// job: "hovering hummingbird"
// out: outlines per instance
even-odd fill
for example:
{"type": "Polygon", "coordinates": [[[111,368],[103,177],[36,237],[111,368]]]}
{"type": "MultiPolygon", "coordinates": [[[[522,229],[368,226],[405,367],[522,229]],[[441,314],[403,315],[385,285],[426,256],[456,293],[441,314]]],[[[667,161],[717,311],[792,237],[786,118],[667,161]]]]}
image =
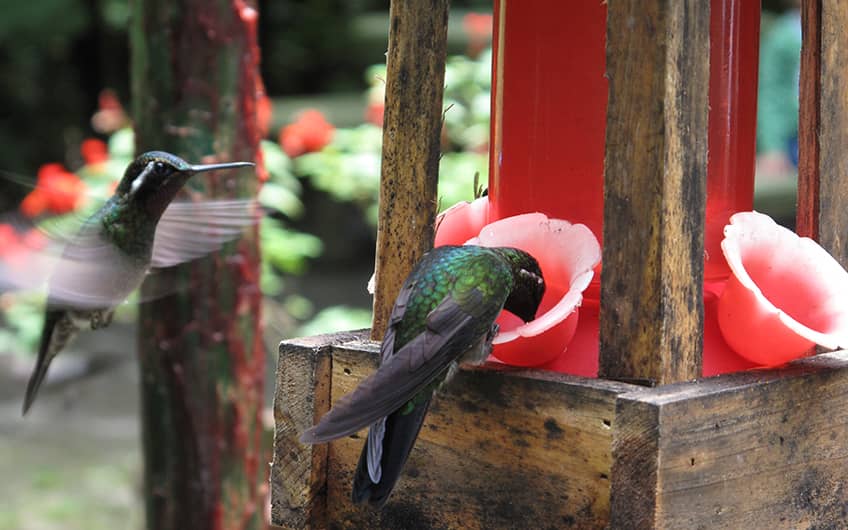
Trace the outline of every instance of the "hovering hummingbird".
{"type": "Polygon", "coordinates": [[[189,178],[200,172],[254,166],[251,162],[192,165],[169,152],[153,151],[142,154],[128,166],[113,196],[97,211],[83,222],[75,234],[60,241],[63,245],[58,259],[48,251],[32,257],[30,265],[13,271],[7,267],[0,269],[0,284],[29,288],[45,278],[34,278],[47,270],[35,262],[45,257],[51,261],[47,281],[47,307],[36,365],[27,386],[23,409],[24,415],[29,410],[44,379],[51,361],[80,330],[86,327],[97,329],[110,324],[115,307],[124,301],[141,284],[151,267],[167,267],[202,256],[220,247],[223,243],[236,237],[244,226],[257,222],[251,200],[172,201],[189,178]]]}
{"type": "Polygon", "coordinates": [[[302,434],[300,442],[310,444],[327,442],[356,432],[366,426],[371,426],[353,480],[352,500],[355,504],[366,500],[379,508],[386,502],[414,445],[434,392],[451,379],[461,361],[478,364],[484,361],[491,349],[491,341],[497,333],[496,317],[504,307],[526,322],[533,320],[545,290],[545,284],[537,261],[524,251],[508,247],[442,246],[429,251],[415,267],[405,281],[395,302],[381,347],[381,363],[376,372],[362,381],[355,390],[341,398],[319,423],[302,434]]]}

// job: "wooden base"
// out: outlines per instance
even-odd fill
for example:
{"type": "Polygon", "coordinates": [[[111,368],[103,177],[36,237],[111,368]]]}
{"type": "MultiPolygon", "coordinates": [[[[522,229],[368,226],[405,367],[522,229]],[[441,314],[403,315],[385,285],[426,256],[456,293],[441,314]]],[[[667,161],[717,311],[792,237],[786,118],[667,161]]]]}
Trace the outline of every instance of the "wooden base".
{"type": "Polygon", "coordinates": [[[377,367],[378,343],[366,341],[367,331],[296,339],[281,343],[275,402],[276,435],[271,476],[272,522],[285,528],[605,528],[755,528],[840,527],[848,518],[848,490],[843,485],[848,469],[848,352],[820,355],[777,370],[754,371],[653,388],[490,364],[463,372],[436,398],[397,488],[382,511],[354,505],[349,500],[352,474],[363,442],[364,432],[326,445],[302,446],[296,438],[327,411],[332,403],[377,367]]]}

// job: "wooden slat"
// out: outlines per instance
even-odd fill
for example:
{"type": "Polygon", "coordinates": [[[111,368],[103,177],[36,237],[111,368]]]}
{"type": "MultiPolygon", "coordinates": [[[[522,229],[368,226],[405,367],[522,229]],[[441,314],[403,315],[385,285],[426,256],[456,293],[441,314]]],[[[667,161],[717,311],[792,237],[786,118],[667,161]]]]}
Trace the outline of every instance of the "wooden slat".
{"type": "Polygon", "coordinates": [[[326,506],[327,458],[328,450],[326,445],[304,446],[298,440],[301,433],[315,423],[330,407],[331,348],[333,344],[349,341],[363,336],[365,331],[358,334],[342,333],[297,339],[281,343],[276,378],[274,405],[275,429],[273,460],[270,476],[271,490],[272,523],[281,527],[294,529],[313,528],[326,528],[326,506]]]}
{"type": "Polygon", "coordinates": [[[796,216],[796,230],[799,235],[818,239],[819,207],[820,188],[819,183],[819,140],[821,81],[821,0],[804,0],[802,4],[801,14],[802,24],[802,41],[799,88],[799,138],[798,194],[796,216]]]}
{"type": "Polygon", "coordinates": [[[848,356],[845,352],[806,359],[781,370],[749,372],[634,392],[620,396],[613,453],[611,528],[699,528],[722,529],[757,528],[843,528],[845,523],[848,463],[848,356]]]}
{"type": "Polygon", "coordinates": [[[376,260],[376,288],[372,339],[382,340],[393,304],[401,285],[413,266],[433,244],[442,120],[442,104],[449,0],[403,0],[391,2],[382,157],[376,260]]]}
{"type": "MultiPolygon", "coordinates": [[[[513,528],[521,520],[535,528],[604,528],[609,510],[609,479],[611,460],[612,424],[616,395],[638,388],[628,384],[531,371],[504,371],[491,365],[482,369],[461,371],[447,389],[436,397],[398,485],[383,510],[374,511],[368,507],[351,505],[350,497],[352,477],[367,431],[330,443],[327,492],[328,524],[337,528],[457,528],[468,529],[513,528]]],[[[349,391],[377,367],[378,343],[347,343],[333,350],[333,401],[349,391]]]]}
{"type": "Polygon", "coordinates": [[[705,185],[707,166],[707,130],[709,55],[709,2],[697,0],[625,0],[608,3],[607,62],[609,89],[606,136],[604,233],[599,376],[659,384],[692,379],[701,374],[703,316],[702,297],[705,185]]]}
{"type": "Polygon", "coordinates": [[[806,1],[803,9],[805,34],[802,55],[801,109],[799,139],[805,157],[799,170],[799,230],[803,229],[805,235],[812,234],[844,266],[848,265],[848,242],[845,235],[848,224],[848,160],[845,156],[845,147],[848,143],[848,99],[844,89],[848,81],[848,34],[845,30],[848,19],[848,4],[835,0],[806,1]],[[816,34],[817,23],[821,27],[816,34]]]}

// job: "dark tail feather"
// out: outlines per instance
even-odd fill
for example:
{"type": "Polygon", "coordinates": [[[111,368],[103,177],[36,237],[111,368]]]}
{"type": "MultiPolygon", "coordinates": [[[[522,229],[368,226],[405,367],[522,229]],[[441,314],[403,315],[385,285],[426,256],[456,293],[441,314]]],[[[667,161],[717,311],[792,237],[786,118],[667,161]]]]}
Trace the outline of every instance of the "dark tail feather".
{"type": "Polygon", "coordinates": [[[353,480],[352,499],[353,503],[360,503],[366,500],[377,508],[381,508],[386,502],[400,476],[403,467],[414,445],[419,433],[431,401],[427,402],[417,406],[413,411],[405,415],[396,412],[387,417],[383,442],[383,449],[381,461],[381,478],[379,483],[373,483],[369,475],[367,463],[368,443],[367,439],[362,451],[353,480]]]}
{"type": "Polygon", "coordinates": [[[46,313],[36,364],[33,372],[28,382],[24,401],[22,409],[22,416],[27,413],[34,401],[40,387],[45,377],[51,360],[54,355],[50,355],[50,346],[54,330],[58,321],[62,318],[64,311],[48,310],[46,313]]]}

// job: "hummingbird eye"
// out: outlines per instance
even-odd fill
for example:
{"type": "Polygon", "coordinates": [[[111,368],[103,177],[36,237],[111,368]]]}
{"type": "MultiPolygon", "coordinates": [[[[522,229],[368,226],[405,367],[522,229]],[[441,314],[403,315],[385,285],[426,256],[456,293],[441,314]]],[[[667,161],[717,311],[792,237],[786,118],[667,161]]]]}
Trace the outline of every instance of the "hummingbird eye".
{"type": "Polygon", "coordinates": [[[162,162],[155,162],[154,167],[154,171],[158,174],[164,174],[166,171],[166,167],[164,163],[162,162]]]}

